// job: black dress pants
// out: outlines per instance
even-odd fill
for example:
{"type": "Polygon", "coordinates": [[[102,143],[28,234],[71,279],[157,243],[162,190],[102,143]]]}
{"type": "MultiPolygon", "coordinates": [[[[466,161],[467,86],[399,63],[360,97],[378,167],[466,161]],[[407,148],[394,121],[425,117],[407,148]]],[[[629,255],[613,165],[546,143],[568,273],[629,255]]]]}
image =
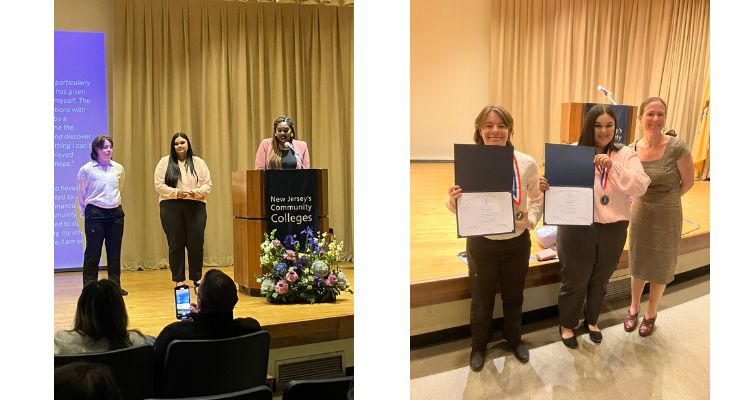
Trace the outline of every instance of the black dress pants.
{"type": "Polygon", "coordinates": [[[185,249],[187,249],[189,270],[189,279],[195,281],[200,280],[202,276],[204,233],[207,219],[206,204],[201,201],[175,199],[160,201],[160,217],[162,226],[167,238],[169,250],[169,264],[173,282],[180,282],[185,280],[185,249]]]}
{"type": "Polygon", "coordinates": [[[106,247],[108,279],[120,286],[120,259],[122,239],[124,230],[124,213],[121,206],[111,209],[107,209],[88,204],[85,208],[84,213],[85,217],[84,224],[86,243],[83,264],[83,285],[98,279],[98,270],[101,257],[102,245],[106,247]]]}
{"type": "Polygon", "coordinates": [[[595,223],[590,226],[559,226],[557,234],[557,245],[561,271],[561,284],[558,296],[558,304],[560,315],[560,323],[563,327],[572,329],[578,326],[581,313],[589,324],[596,325],[601,311],[609,280],[616,268],[623,250],[627,234],[628,220],[607,224],[595,223]]]}
{"type": "Polygon", "coordinates": [[[519,237],[503,240],[493,240],[482,237],[467,238],[467,255],[469,266],[471,302],[470,324],[472,335],[472,347],[481,350],[485,349],[492,336],[491,326],[496,293],[499,284],[502,303],[504,324],[503,335],[512,347],[516,347],[521,341],[520,331],[522,316],[523,290],[528,269],[531,243],[529,234],[526,229],[519,237]]]}

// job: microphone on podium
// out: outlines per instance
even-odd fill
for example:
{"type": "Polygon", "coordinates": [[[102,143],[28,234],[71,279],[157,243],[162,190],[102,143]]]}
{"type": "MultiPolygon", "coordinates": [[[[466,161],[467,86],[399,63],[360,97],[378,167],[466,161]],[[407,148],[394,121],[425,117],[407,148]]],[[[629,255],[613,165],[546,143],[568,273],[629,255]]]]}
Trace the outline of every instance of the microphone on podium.
{"type": "Polygon", "coordinates": [[[611,92],[602,86],[601,85],[597,85],[596,89],[599,91],[601,91],[610,101],[613,105],[617,105],[617,104],[612,97],[612,92],[611,92]]]}

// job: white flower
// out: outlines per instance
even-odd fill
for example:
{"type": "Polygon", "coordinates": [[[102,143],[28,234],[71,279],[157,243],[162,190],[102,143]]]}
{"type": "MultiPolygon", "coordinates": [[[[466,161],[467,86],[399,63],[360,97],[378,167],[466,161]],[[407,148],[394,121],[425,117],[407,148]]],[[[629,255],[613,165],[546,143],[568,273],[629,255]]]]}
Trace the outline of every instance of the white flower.
{"type": "Polygon", "coordinates": [[[320,260],[317,260],[312,263],[311,269],[313,274],[321,278],[326,276],[329,272],[329,267],[324,261],[320,260]]]}
{"type": "Polygon", "coordinates": [[[266,293],[273,292],[275,287],[275,284],[271,278],[264,278],[261,284],[261,291],[262,293],[266,293]]]}

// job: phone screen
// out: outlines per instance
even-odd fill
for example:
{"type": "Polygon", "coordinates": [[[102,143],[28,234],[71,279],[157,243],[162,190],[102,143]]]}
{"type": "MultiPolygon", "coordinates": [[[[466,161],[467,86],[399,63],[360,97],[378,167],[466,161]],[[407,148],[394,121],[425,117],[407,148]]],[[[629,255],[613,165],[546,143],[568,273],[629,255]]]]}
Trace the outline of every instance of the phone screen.
{"type": "Polygon", "coordinates": [[[176,316],[177,319],[184,319],[189,317],[190,313],[190,291],[188,285],[181,285],[174,288],[175,294],[176,316]]]}

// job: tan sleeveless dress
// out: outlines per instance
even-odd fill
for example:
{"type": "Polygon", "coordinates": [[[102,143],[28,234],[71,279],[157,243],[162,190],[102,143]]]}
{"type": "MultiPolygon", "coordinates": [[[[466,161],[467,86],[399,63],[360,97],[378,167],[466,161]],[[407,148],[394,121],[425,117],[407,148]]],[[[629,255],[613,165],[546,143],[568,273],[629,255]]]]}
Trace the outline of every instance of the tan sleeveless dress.
{"type": "MultiPolygon", "coordinates": [[[[671,282],[674,278],[682,227],[682,210],[680,192],[680,177],[676,161],[690,152],[686,144],[677,138],[670,136],[662,158],[658,160],[641,161],[644,170],[652,180],[647,191],[643,196],[636,198],[631,208],[631,218],[629,232],[629,264],[631,275],[653,283],[664,284],[671,282]]],[[[637,141],[629,146],[637,151],[637,141]]]]}

